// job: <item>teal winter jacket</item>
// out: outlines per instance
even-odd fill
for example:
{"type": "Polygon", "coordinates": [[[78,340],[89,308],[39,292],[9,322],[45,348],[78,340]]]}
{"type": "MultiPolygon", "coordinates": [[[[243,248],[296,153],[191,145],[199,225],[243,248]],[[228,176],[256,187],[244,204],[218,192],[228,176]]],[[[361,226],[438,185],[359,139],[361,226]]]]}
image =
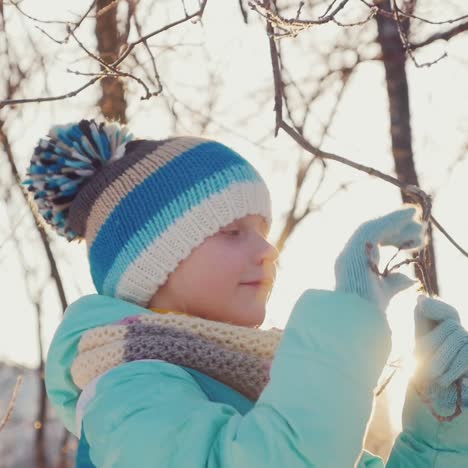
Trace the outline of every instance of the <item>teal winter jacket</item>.
{"type": "Polygon", "coordinates": [[[159,360],[141,360],[122,364],[96,378],[82,391],[73,383],[70,371],[82,334],[91,328],[115,322],[128,316],[152,311],[118,299],[96,294],[82,297],[68,307],[49,348],[45,376],[48,397],[67,429],[80,438],[77,466],[104,468],[218,467],[235,468],[282,468],[305,467],[332,468],[402,468],[468,468],[468,418],[466,410],[452,422],[438,423],[409,386],[403,416],[403,430],[397,438],[386,466],[382,459],[363,450],[363,443],[374,403],[374,391],[391,349],[391,333],[386,319],[373,304],[356,295],[322,290],[306,290],[293,308],[272,362],[270,380],[256,402],[252,402],[231,388],[197,371],[159,360]]]}

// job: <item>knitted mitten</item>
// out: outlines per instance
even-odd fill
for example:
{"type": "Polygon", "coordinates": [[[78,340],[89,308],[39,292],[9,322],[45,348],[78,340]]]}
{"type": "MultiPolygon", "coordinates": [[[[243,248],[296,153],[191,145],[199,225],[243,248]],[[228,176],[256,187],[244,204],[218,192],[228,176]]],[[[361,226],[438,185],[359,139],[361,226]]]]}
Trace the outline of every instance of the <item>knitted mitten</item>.
{"type": "Polygon", "coordinates": [[[400,273],[392,273],[385,277],[380,276],[375,270],[380,260],[379,245],[385,246],[389,245],[408,250],[419,250],[424,244],[424,239],[426,224],[414,219],[417,210],[415,206],[398,210],[387,215],[364,223],[354,233],[337,259],[335,265],[336,291],[355,293],[368,300],[377,303],[380,310],[384,311],[392,297],[400,291],[412,286],[416,281],[400,273]]]}
{"type": "MultiPolygon", "coordinates": [[[[468,378],[468,333],[461,324],[459,314],[455,308],[439,300],[422,295],[418,299],[414,314],[415,318],[415,353],[418,363],[415,376],[417,381],[423,382],[428,398],[439,406],[455,408],[457,401],[457,390],[456,383],[457,379],[468,378]]],[[[468,405],[468,386],[461,381],[462,397],[463,404],[468,405]]]]}

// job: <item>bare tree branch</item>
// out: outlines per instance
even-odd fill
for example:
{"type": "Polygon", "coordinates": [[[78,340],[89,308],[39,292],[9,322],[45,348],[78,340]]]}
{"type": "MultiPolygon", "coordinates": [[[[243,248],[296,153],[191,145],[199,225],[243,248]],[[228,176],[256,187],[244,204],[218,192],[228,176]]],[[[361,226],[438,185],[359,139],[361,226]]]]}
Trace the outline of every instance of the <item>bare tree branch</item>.
{"type": "MultiPolygon", "coordinates": [[[[157,70],[155,58],[148,44],[146,39],[143,43],[151,62],[154,78],[156,81],[158,87],[156,91],[153,92],[153,97],[158,95],[164,90],[161,83],[159,74],[157,70]]],[[[135,12],[132,16],[135,27],[140,37],[142,37],[142,29],[140,24],[137,18],[135,12]]]]}
{"type": "Polygon", "coordinates": [[[430,36],[424,40],[416,43],[409,43],[408,45],[411,50],[414,50],[423,47],[432,43],[438,40],[443,40],[447,41],[454,37],[463,32],[468,31],[468,22],[466,22],[456,26],[449,30],[442,32],[436,33],[430,36]]]}
{"type": "Polygon", "coordinates": [[[202,16],[208,0],[203,0],[198,11],[181,19],[171,23],[159,29],[145,35],[136,40],[128,45],[126,49],[118,59],[110,65],[115,67],[122,63],[125,59],[130,53],[138,44],[143,43],[149,39],[180,24],[184,23],[195,18],[201,18],[202,16]]]}
{"type": "MultiPolygon", "coordinates": [[[[84,14],[80,18],[77,22],[72,22],[60,20],[41,20],[30,15],[24,12],[19,6],[17,1],[11,0],[8,2],[13,5],[22,15],[36,22],[46,24],[64,24],[68,25],[72,24],[74,25],[71,31],[75,32],[81,25],[84,20],[89,17],[90,12],[91,12],[95,5],[97,0],[93,0],[88,8],[84,14]]],[[[67,34],[64,39],[55,39],[48,33],[41,28],[37,27],[37,28],[55,42],[59,44],[63,44],[67,42],[70,36],[70,33],[67,34]]]]}
{"type": "MultiPolygon", "coordinates": [[[[282,120],[280,127],[288,134],[302,147],[307,151],[321,158],[334,160],[376,177],[380,178],[398,187],[406,193],[422,206],[424,211],[427,211],[427,206],[431,197],[418,187],[402,183],[397,179],[373,168],[363,165],[337,155],[318,149],[306,140],[285,122],[282,120]]],[[[456,243],[450,235],[441,226],[431,213],[429,219],[447,238],[461,253],[468,257],[468,253],[456,243]]]]}
{"type": "Polygon", "coordinates": [[[274,77],[274,81],[275,85],[274,89],[275,93],[274,103],[275,101],[274,109],[276,117],[275,132],[275,137],[277,136],[282,118],[282,107],[283,91],[284,85],[281,77],[278,54],[273,36],[273,27],[270,21],[266,22],[267,33],[269,37],[270,49],[270,54],[274,77]]]}
{"type": "Polygon", "coordinates": [[[80,93],[80,92],[94,84],[96,82],[103,78],[103,74],[99,76],[95,77],[90,80],[79,88],[75,90],[61,95],[50,97],[44,97],[21,99],[7,99],[0,102],[0,109],[6,106],[26,103],[37,102],[46,102],[62,100],[68,98],[73,97],[80,93]]]}
{"type": "Polygon", "coordinates": [[[322,16],[315,20],[301,20],[297,18],[291,19],[287,19],[280,16],[271,11],[271,9],[265,7],[264,3],[259,0],[254,0],[249,2],[249,6],[255,11],[265,18],[269,22],[270,22],[276,26],[286,30],[291,29],[298,31],[310,28],[310,27],[327,23],[334,20],[335,16],[345,7],[349,0],[342,0],[338,6],[329,14],[322,16]]]}
{"type": "MultiPolygon", "coordinates": [[[[416,15],[407,13],[400,10],[400,15],[405,17],[414,19],[430,24],[434,25],[451,24],[462,20],[468,18],[468,14],[457,17],[452,19],[436,21],[426,19],[416,15]]],[[[392,12],[387,11],[375,4],[370,3],[365,0],[359,0],[369,8],[377,8],[377,14],[388,18],[393,20],[393,16],[392,12]]]]}

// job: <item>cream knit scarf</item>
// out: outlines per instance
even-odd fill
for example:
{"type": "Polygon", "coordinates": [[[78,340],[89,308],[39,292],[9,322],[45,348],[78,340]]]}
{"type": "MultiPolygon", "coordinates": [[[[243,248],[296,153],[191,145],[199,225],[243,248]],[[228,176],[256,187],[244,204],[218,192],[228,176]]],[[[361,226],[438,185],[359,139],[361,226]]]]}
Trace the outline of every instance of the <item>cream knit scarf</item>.
{"type": "Polygon", "coordinates": [[[178,365],[186,366],[202,372],[236,390],[255,402],[269,380],[269,371],[272,359],[283,332],[277,329],[264,330],[239,326],[200,318],[162,309],[151,309],[155,314],[143,313],[126,318],[116,323],[91,329],[82,335],[78,348],[78,354],[71,367],[71,374],[74,382],[81,390],[94,378],[119,365],[127,362],[144,359],[159,359],[178,365]]]}

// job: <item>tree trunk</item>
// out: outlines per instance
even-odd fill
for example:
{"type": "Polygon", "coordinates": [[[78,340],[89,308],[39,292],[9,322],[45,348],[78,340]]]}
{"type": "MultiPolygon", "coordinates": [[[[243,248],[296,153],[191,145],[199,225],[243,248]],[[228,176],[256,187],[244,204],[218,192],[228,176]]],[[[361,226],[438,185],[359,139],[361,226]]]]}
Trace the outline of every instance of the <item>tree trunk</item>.
{"type": "MultiPolygon", "coordinates": [[[[101,59],[106,63],[112,63],[117,59],[120,47],[120,37],[117,25],[117,3],[96,17],[96,27],[95,31],[97,40],[97,48],[101,59]]],[[[118,121],[122,123],[127,123],[126,114],[126,105],[124,84],[121,78],[107,77],[100,80],[102,92],[102,95],[98,103],[102,113],[106,119],[118,121]]],[[[113,2],[113,0],[98,0],[96,4],[96,12],[98,12],[113,2]]]]}
{"type": "MultiPolygon", "coordinates": [[[[399,180],[406,184],[419,185],[413,157],[409,102],[408,84],[405,67],[406,57],[399,34],[397,24],[394,20],[377,15],[378,41],[381,47],[386,77],[386,81],[389,104],[391,141],[396,173],[399,180]]],[[[432,226],[429,224],[428,235],[428,243],[425,249],[420,253],[427,272],[430,292],[439,294],[432,234],[432,226]]],[[[408,31],[409,25],[408,21],[402,18],[401,22],[403,31],[408,31]]],[[[380,6],[390,12],[390,0],[385,0],[380,6]]],[[[415,265],[415,275],[422,281],[422,275],[419,269],[415,265]]],[[[413,201],[402,192],[402,198],[405,203],[413,201]]]]}

